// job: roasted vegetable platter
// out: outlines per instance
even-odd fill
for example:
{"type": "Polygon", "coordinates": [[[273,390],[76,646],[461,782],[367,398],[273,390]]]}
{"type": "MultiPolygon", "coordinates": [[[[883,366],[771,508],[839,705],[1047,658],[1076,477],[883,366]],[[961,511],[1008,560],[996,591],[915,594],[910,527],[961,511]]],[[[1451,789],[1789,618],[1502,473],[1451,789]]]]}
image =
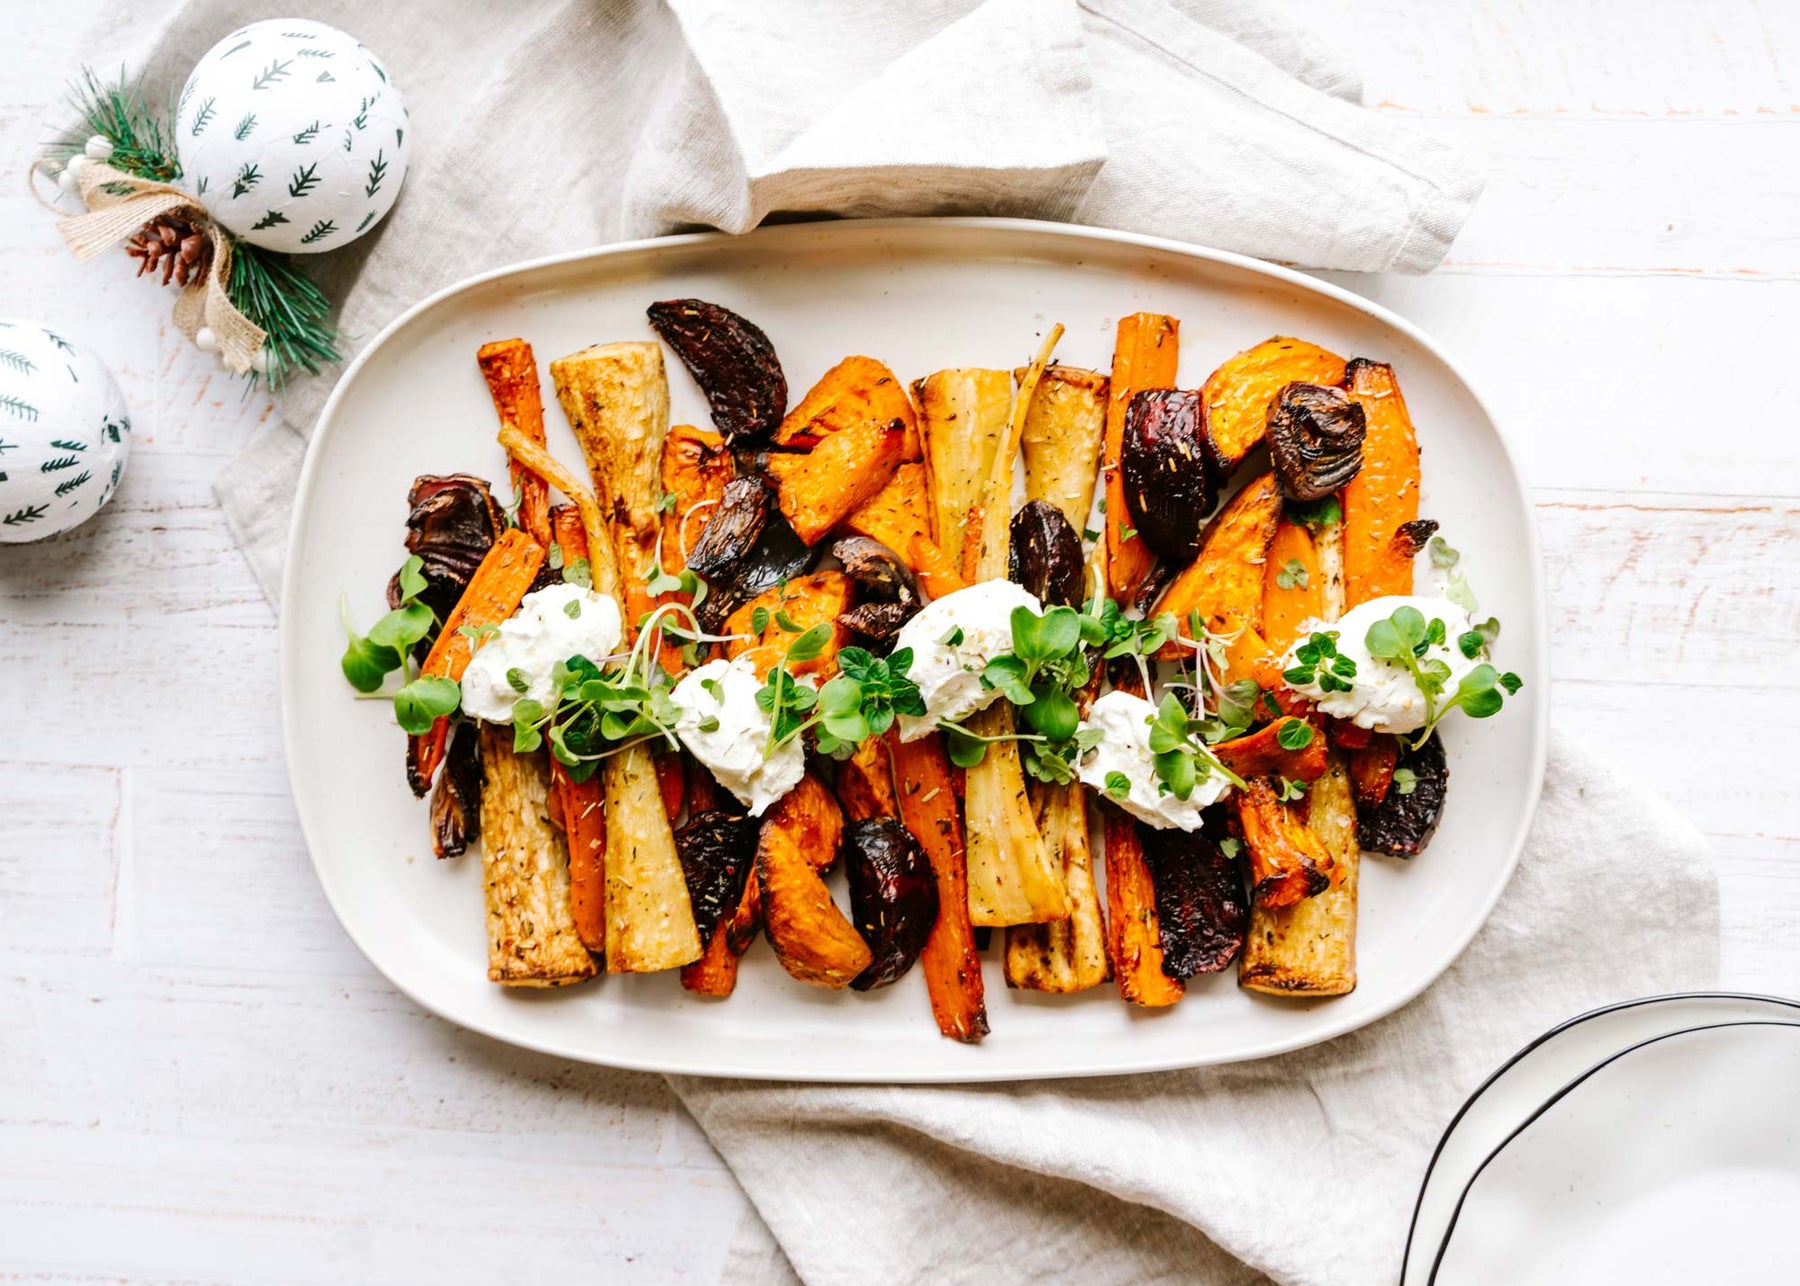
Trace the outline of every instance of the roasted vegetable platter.
{"type": "Polygon", "coordinates": [[[1534,540],[1519,478],[1498,431],[1454,367],[1401,321],[1294,274],[1196,249],[1007,220],[792,226],[738,239],[678,238],[511,269],[427,300],[372,344],[334,394],[307,460],[283,605],[283,701],[296,801],[325,890],[353,938],[394,983],[442,1015],[514,1042],[618,1066],[829,1080],[1003,1079],[1125,1071],[1245,1058],[1328,1038],[1403,1004],[1455,957],[1510,875],[1541,775],[1545,672],[1534,540]]]}

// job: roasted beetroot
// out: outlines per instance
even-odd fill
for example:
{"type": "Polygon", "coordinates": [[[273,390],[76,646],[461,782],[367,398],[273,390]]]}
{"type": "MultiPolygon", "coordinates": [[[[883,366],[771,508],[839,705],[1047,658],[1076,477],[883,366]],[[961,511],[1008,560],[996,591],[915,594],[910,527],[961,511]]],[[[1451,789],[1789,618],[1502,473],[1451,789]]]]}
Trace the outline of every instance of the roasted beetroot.
{"type": "Polygon", "coordinates": [[[1030,501],[1011,519],[1009,578],[1036,596],[1045,606],[1058,605],[1079,607],[1083,597],[1083,555],[1080,536],[1060,510],[1042,499],[1030,501]]]}
{"type": "Polygon", "coordinates": [[[1164,969],[1169,976],[1183,979],[1224,969],[1242,949],[1248,924],[1249,904],[1237,860],[1226,855],[1221,842],[1225,835],[1221,811],[1214,809],[1202,830],[1191,832],[1140,827],[1154,888],[1164,969]]]}
{"type": "Polygon", "coordinates": [[[1362,849],[1405,858],[1415,857],[1427,847],[1440,822],[1447,793],[1448,769],[1440,737],[1435,733],[1416,751],[1403,741],[1388,789],[1378,806],[1371,809],[1358,808],[1357,840],[1362,849]]]}
{"type": "Polygon", "coordinates": [[[1198,552],[1203,524],[1215,501],[1218,480],[1208,462],[1200,395],[1190,391],[1160,389],[1137,392],[1126,407],[1120,469],[1129,518],[1143,542],[1161,558],[1179,564],[1189,563],[1198,552]]]}
{"type": "Polygon", "coordinates": [[[746,474],[727,483],[720,503],[688,556],[688,567],[706,580],[710,589],[697,612],[704,628],[716,632],[733,610],[759,593],[802,572],[812,557],[779,509],[774,485],[760,474],[746,474]]]}
{"type": "Polygon", "coordinates": [[[918,605],[920,598],[916,577],[896,553],[876,540],[860,536],[847,536],[834,541],[829,551],[843,566],[845,574],[856,584],[860,602],[918,605]]]}
{"type": "Polygon", "coordinates": [[[1315,501],[1337,492],[1360,471],[1366,426],[1364,409],[1340,387],[1292,382],[1282,388],[1269,412],[1267,429],[1272,461],[1282,495],[1296,501],[1315,501]]]}
{"type": "Polygon", "coordinates": [[[701,943],[710,942],[719,923],[737,909],[753,862],[761,826],[760,821],[719,810],[697,814],[675,832],[674,838],[689,893],[690,903],[701,943]]]}
{"type": "Polygon", "coordinates": [[[484,775],[477,728],[473,721],[463,721],[452,727],[444,771],[439,774],[430,797],[430,814],[435,854],[440,858],[458,856],[466,850],[467,844],[480,837],[480,798],[484,775]]]}
{"type": "MultiPolygon", "coordinates": [[[[425,475],[418,477],[408,493],[405,546],[409,553],[419,556],[427,588],[419,597],[442,620],[449,616],[474,573],[503,528],[503,516],[484,479],[460,474],[443,476],[425,475]]],[[[386,589],[389,607],[398,607],[403,598],[397,572],[386,589]]]]}
{"type": "Polygon", "coordinates": [[[761,328],[729,309],[696,298],[656,302],[647,311],[650,323],[688,369],[708,399],[714,424],[732,444],[765,439],[779,424],[787,408],[787,382],[772,345],[761,328]]]}
{"type": "Polygon", "coordinates": [[[873,953],[873,962],[849,984],[854,990],[865,991],[893,983],[912,966],[936,922],[939,908],[936,879],[930,864],[909,832],[892,817],[877,817],[847,825],[842,850],[854,927],[873,953]]]}

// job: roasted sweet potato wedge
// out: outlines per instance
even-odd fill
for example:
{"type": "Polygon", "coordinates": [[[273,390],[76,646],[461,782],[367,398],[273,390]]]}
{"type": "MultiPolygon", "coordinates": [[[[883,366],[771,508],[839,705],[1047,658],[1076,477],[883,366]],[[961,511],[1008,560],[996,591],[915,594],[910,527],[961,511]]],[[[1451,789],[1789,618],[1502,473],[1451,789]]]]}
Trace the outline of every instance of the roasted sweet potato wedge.
{"type": "Polygon", "coordinates": [[[1311,529],[1284,516],[1279,520],[1264,564],[1262,634],[1271,647],[1284,651],[1299,639],[1303,623],[1325,617],[1325,574],[1321,564],[1320,552],[1311,529]]]}
{"type": "Polygon", "coordinates": [[[871,738],[856,747],[849,758],[840,762],[837,767],[836,796],[846,816],[853,821],[864,821],[879,817],[899,817],[899,811],[889,754],[885,741],[879,738],[871,738]]]}
{"type": "Polygon", "coordinates": [[[1291,383],[1338,385],[1344,378],[1344,359],[1307,341],[1277,335],[1226,360],[1208,377],[1201,390],[1210,460],[1221,484],[1252,449],[1265,439],[1270,410],[1281,390],[1291,383]]]}
{"type": "Polygon", "coordinates": [[[1360,854],[1355,835],[1356,821],[1343,754],[1334,750],[1326,773],[1313,784],[1309,794],[1309,825],[1334,861],[1329,889],[1281,909],[1262,904],[1254,906],[1238,979],[1245,989],[1279,995],[1326,996],[1346,994],[1356,987],[1355,952],[1360,854]]]}
{"type": "Polygon", "coordinates": [[[1325,773],[1327,760],[1327,740],[1323,732],[1305,720],[1289,716],[1271,722],[1247,735],[1217,744],[1212,749],[1221,762],[1240,777],[1269,776],[1285,776],[1291,780],[1312,781],[1325,773]],[[1298,741],[1300,728],[1305,728],[1310,735],[1304,745],[1290,750],[1281,743],[1282,735],[1298,741]]]}
{"type": "Polygon", "coordinates": [[[820,873],[838,854],[845,825],[836,801],[815,780],[812,788],[794,790],[771,807],[763,821],[755,859],[765,930],[781,964],[796,979],[831,989],[843,989],[873,963],[873,953],[833,901],[820,873]]]}
{"type": "Polygon", "coordinates": [[[887,423],[864,422],[849,425],[830,434],[804,453],[770,453],[763,468],[778,488],[779,506],[801,541],[809,546],[818,542],[846,517],[882,490],[905,457],[907,434],[904,424],[897,418],[887,423]]]}
{"type": "Polygon", "coordinates": [[[827,371],[780,423],[774,439],[779,445],[803,448],[815,446],[835,432],[861,425],[890,425],[898,421],[906,434],[901,457],[905,463],[921,460],[919,433],[914,410],[903,385],[887,365],[867,356],[849,356],[827,371]]]}
{"type": "Polygon", "coordinates": [[[1379,596],[1412,594],[1414,586],[1413,559],[1418,549],[1410,534],[1419,516],[1420,486],[1420,455],[1416,435],[1392,367],[1360,358],[1350,362],[1344,380],[1351,397],[1364,409],[1366,426],[1361,469],[1342,491],[1345,610],[1379,596]]]}
{"type": "MultiPolygon", "coordinates": [[[[1272,472],[1253,479],[1227,503],[1205,532],[1199,557],[1177,576],[1154,607],[1155,614],[1173,613],[1188,637],[1191,613],[1198,612],[1202,624],[1220,634],[1246,627],[1261,634],[1263,619],[1265,566],[1280,514],[1281,500],[1272,472]]],[[[1160,655],[1165,660],[1177,659],[1184,653],[1181,645],[1170,643],[1160,655]]]]}
{"type": "Polygon", "coordinates": [[[765,678],[798,635],[818,624],[831,624],[834,635],[817,657],[791,666],[795,674],[812,674],[822,680],[835,673],[838,653],[850,634],[837,620],[850,606],[853,596],[853,584],[841,571],[829,570],[807,574],[766,590],[744,603],[727,618],[723,633],[734,637],[725,645],[728,658],[751,653],[759,676],[765,678]],[[760,632],[753,627],[758,609],[767,614],[760,632]]]}
{"type": "Polygon", "coordinates": [[[662,483],[665,494],[674,498],[663,514],[662,565],[670,574],[678,574],[686,565],[689,551],[697,544],[735,471],[731,454],[720,434],[686,424],[672,427],[665,442],[662,465],[662,483]]]}
{"type": "Polygon", "coordinates": [[[1277,791],[1267,778],[1254,778],[1233,795],[1241,825],[1253,901],[1260,905],[1281,908],[1321,893],[1329,886],[1333,867],[1331,854],[1294,808],[1279,802],[1277,791]]]}

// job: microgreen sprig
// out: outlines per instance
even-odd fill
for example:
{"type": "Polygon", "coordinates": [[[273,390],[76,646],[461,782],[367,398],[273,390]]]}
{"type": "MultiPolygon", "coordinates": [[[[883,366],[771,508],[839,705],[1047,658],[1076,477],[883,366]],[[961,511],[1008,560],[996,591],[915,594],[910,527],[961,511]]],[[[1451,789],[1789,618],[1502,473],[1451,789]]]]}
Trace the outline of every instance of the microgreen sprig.
{"type": "Polygon", "coordinates": [[[1149,724],[1150,730],[1148,742],[1160,788],[1184,801],[1191,796],[1195,787],[1217,774],[1241,790],[1246,784],[1216,757],[1199,736],[1202,720],[1194,718],[1178,697],[1169,692],[1163,698],[1149,724]]]}
{"type": "Polygon", "coordinates": [[[1403,605],[1388,617],[1372,624],[1364,642],[1371,657],[1400,666],[1408,672],[1426,701],[1426,718],[1413,746],[1422,746],[1442,719],[1457,708],[1476,719],[1489,718],[1501,709],[1506,695],[1512,695],[1522,687],[1522,680],[1513,672],[1500,672],[1490,663],[1479,664],[1460,679],[1453,694],[1442,700],[1453,671],[1443,659],[1427,655],[1430,647],[1446,647],[1447,630],[1442,620],[1434,618],[1429,621],[1415,608],[1403,605]]]}
{"type": "Polygon", "coordinates": [[[993,657],[982,670],[983,687],[998,691],[1018,710],[1019,731],[995,736],[981,735],[960,724],[944,721],[938,725],[946,734],[946,748],[953,762],[966,768],[982,762],[988,745],[1011,740],[1020,744],[1022,770],[1040,781],[1064,783],[1074,780],[1076,758],[1097,743],[1098,734],[1081,729],[1077,694],[1088,685],[1093,673],[1084,647],[1104,644],[1109,628],[1097,613],[1086,613],[1058,604],[1040,614],[1020,605],[1009,616],[1012,650],[993,657]]]}
{"type": "Polygon", "coordinates": [[[882,659],[860,647],[844,647],[837,656],[839,672],[819,688],[796,680],[788,666],[816,659],[833,636],[832,624],[822,623],[799,634],[756,695],[757,705],[772,717],[765,756],[791,740],[816,728],[816,746],[821,753],[840,758],[848,756],[857,744],[887,731],[898,714],[923,715],[926,709],[918,687],[908,675],[913,653],[903,648],[882,659]]]}
{"type": "Polygon", "coordinates": [[[346,598],[340,598],[340,617],[349,642],[339,664],[345,678],[358,692],[369,696],[380,692],[389,674],[399,670],[403,685],[391,694],[396,720],[407,733],[418,736],[428,731],[437,718],[455,712],[460,702],[460,685],[448,677],[417,674],[412,661],[413,647],[442,625],[434,611],[418,597],[428,588],[420,555],[408,556],[397,578],[403,601],[379,619],[366,635],[359,635],[350,620],[346,598]]]}
{"type": "Polygon", "coordinates": [[[1307,641],[1295,649],[1294,657],[1296,664],[1282,673],[1286,682],[1297,687],[1316,685],[1325,693],[1350,691],[1358,670],[1354,659],[1339,653],[1336,646],[1339,633],[1335,631],[1313,632],[1307,641]]]}

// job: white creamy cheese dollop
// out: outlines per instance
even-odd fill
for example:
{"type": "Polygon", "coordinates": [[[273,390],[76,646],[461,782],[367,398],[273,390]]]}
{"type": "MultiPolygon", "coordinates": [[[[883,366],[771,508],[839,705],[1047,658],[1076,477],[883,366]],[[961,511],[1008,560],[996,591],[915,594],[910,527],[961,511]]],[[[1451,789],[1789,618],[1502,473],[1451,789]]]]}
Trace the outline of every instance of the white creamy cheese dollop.
{"type": "Polygon", "coordinates": [[[1458,637],[1472,629],[1467,611],[1445,598],[1385,596],[1362,603],[1334,623],[1310,622],[1303,626],[1299,641],[1282,662],[1285,670],[1298,664],[1294,652],[1316,632],[1336,632],[1336,651],[1356,663],[1350,690],[1325,693],[1317,683],[1289,686],[1316,701],[1321,712],[1378,732],[1401,734],[1422,729],[1426,720],[1426,700],[1407,668],[1371,657],[1365,641],[1369,628],[1406,605],[1417,609],[1429,625],[1434,618],[1444,623],[1445,644],[1428,648],[1425,657],[1443,661],[1451,671],[1439,701],[1453,695],[1461,679],[1482,662],[1465,657],[1456,645],[1458,637]]]}
{"type": "Polygon", "coordinates": [[[1083,755],[1077,769],[1079,780],[1153,828],[1192,831],[1202,826],[1202,810],[1222,796],[1230,784],[1221,772],[1214,771],[1197,783],[1186,801],[1165,789],[1155,773],[1149,742],[1150,725],[1158,710],[1149,700],[1117,689],[1096,699],[1084,724],[1102,735],[1096,746],[1083,755]],[[1122,798],[1110,792],[1107,779],[1116,772],[1129,782],[1129,793],[1122,798]]]}
{"type": "Polygon", "coordinates": [[[598,662],[616,652],[623,636],[620,610],[611,597],[564,582],[525,595],[517,611],[478,647],[461,680],[461,705],[467,715],[494,723],[511,723],[513,704],[526,696],[549,708],[558,697],[551,675],[556,663],[580,655],[598,662]],[[523,692],[508,680],[508,672],[517,670],[527,683],[523,692]]]}
{"type": "Polygon", "coordinates": [[[959,721],[993,703],[1002,693],[982,686],[981,675],[990,659],[1012,650],[1011,612],[1019,606],[1041,614],[1040,600],[1020,586],[1008,580],[986,580],[933,600],[902,627],[895,640],[895,650],[911,649],[913,657],[908,677],[917,684],[927,712],[921,716],[900,714],[897,721],[902,740],[913,741],[933,731],[940,720],[959,721]]]}
{"type": "Polygon", "coordinates": [[[765,758],[772,720],[757,704],[756,693],[763,685],[756,677],[753,664],[746,656],[735,661],[713,660],[688,673],[674,688],[670,698],[681,711],[675,729],[683,745],[748,809],[751,816],[760,816],[799,782],[805,770],[804,737],[793,737],[765,758]]]}

